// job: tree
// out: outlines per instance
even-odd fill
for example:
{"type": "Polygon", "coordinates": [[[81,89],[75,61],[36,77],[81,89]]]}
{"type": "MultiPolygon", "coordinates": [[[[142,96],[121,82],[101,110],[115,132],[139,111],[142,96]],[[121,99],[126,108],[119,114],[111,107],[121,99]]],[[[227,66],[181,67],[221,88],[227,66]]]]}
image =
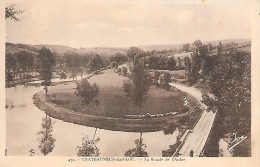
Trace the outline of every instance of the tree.
{"type": "Polygon", "coordinates": [[[86,105],[90,104],[91,103],[95,111],[96,111],[96,105],[100,104],[99,103],[98,99],[97,98],[98,92],[99,94],[99,88],[97,84],[95,83],[91,85],[86,78],[83,78],[80,83],[77,83],[76,94],[77,95],[82,97],[85,104],[86,105]]]}
{"type": "MultiPolygon", "coordinates": [[[[95,83],[91,85],[86,78],[83,78],[80,83],[77,83],[76,94],[77,95],[82,97],[85,104],[86,105],[90,104],[91,103],[95,111],[97,116],[99,116],[98,115],[96,108],[98,104],[99,106],[99,100],[98,102],[97,96],[99,92],[99,88],[97,84],[95,83]]],[[[97,128],[96,127],[92,142],[95,143],[95,137],[97,130],[97,128]]]]}
{"type": "Polygon", "coordinates": [[[64,79],[64,81],[67,77],[66,73],[65,72],[61,72],[60,75],[60,79],[64,79]]]}
{"type": "Polygon", "coordinates": [[[171,76],[169,72],[166,72],[164,75],[164,82],[169,83],[171,82],[171,76]]]}
{"type": "Polygon", "coordinates": [[[143,63],[136,63],[132,71],[132,75],[131,79],[132,83],[131,95],[135,105],[139,107],[140,114],[142,114],[141,110],[142,108],[143,103],[145,100],[146,99],[145,96],[147,93],[150,87],[151,83],[151,79],[149,74],[145,69],[143,65],[143,63]]]}
{"type": "Polygon", "coordinates": [[[114,62],[118,65],[119,65],[127,61],[127,58],[124,54],[116,53],[115,56],[111,56],[110,58],[110,62],[114,62]]]}
{"type": "Polygon", "coordinates": [[[230,50],[228,53],[220,57],[219,63],[210,74],[209,79],[209,84],[211,92],[214,96],[214,98],[206,94],[203,95],[203,102],[207,105],[209,110],[216,111],[217,115],[216,117],[218,124],[218,128],[217,130],[221,129],[219,133],[214,137],[217,142],[226,134],[236,132],[238,136],[250,134],[251,128],[251,57],[250,53],[234,50],[230,50]]]}
{"type": "Polygon", "coordinates": [[[5,18],[6,20],[9,19],[16,21],[20,21],[20,19],[16,16],[23,13],[25,11],[20,10],[16,10],[15,7],[15,5],[10,5],[12,6],[5,7],[5,18]]]}
{"type": "Polygon", "coordinates": [[[183,44],[183,48],[182,46],[183,51],[188,52],[189,52],[190,48],[190,44],[188,42],[187,44],[183,44]]]}
{"type": "Polygon", "coordinates": [[[169,57],[166,61],[166,69],[169,70],[174,70],[174,69],[176,65],[176,60],[175,62],[174,57],[169,57]]]}
{"type": "Polygon", "coordinates": [[[43,84],[45,87],[46,92],[46,96],[47,98],[48,89],[47,91],[47,86],[49,86],[51,82],[52,76],[52,71],[55,64],[55,58],[52,52],[48,49],[44,47],[39,51],[39,53],[38,57],[40,61],[40,75],[43,80],[44,80],[43,84]]]}
{"type": "Polygon", "coordinates": [[[158,67],[160,70],[164,70],[166,66],[166,58],[164,57],[159,57],[158,61],[157,64],[158,62],[158,67]]]}
{"type": "Polygon", "coordinates": [[[210,53],[210,55],[213,49],[212,44],[210,42],[208,45],[208,49],[210,53]]]}
{"type": "Polygon", "coordinates": [[[100,55],[96,54],[93,56],[92,56],[89,62],[89,67],[90,71],[94,71],[99,69],[103,67],[104,67],[104,62],[100,55]]]}
{"type": "Polygon", "coordinates": [[[42,120],[42,130],[37,133],[42,135],[42,139],[41,137],[40,142],[39,148],[40,150],[44,155],[45,156],[53,150],[55,146],[55,144],[54,144],[56,140],[55,139],[54,137],[53,139],[52,133],[53,129],[52,125],[51,118],[48,118],[46,113],[46,118],[42,120]]]}
{"type": "Polygon", "coordinates": [[[91,157],[91,156],[98,157],[100,153],[98,147],[96,145],[100,140],[100,138],[98,138],[94,140],[89,139],[88,136],[82,138],[82,144],[81,146],[77,146],[78,148],[79,149],[77,154],[78,156],[91,157]]]}
{"type": "Polygon", "coordinates": [[[127,76],[128,70],[124,65],[122,68],[122,72],[123,76],[127,76]]]}
{"type": "Polygon", "coordinates": [[[222,44],[221,41],[220,41],[217,47],[217,54],[218,56],[221,55],[222,48],[222,44]]]}
{"type": "Polygon", "coordinates": [[[154,73],[153,78],[157,81],[158,81],[160,76],[160,72],[158,71],[154,71],[154,73]]]}
{"type": "Polygon", "coordinates": [[[123,81],[123,85],[124,93],[125,91],[127,95],[130,96],[131,96],[132,90],[132,84],[130,80],[125,80],[123,81]]]}
{"type": "MultiPolygon", "coordinates": [[[[34,69],[35,65],[34,60],[35,62],[33,54],[29,52],[25,51],[21,51],[17,53],[16,52],[14,56],[16,57],[17,62],[19,70],[23,70],[22,71],[25,75],[26,71],[28,76],[29,71],[32,71],[34,69]]],[[[25,77],[24,75],[23,77],[25,77]]]]}
{"type": "Polygon", "coordinates": [[[5,54],[5,70],[6,68],[5,72],[6,70],[7,81],[9,81],[13,80],[13,79],[15,76],[16,69],[17,65],[16,60],[13,54],[7,53],[9,54],[5,54]]]}
{"type": "Polygon", "coordinates": [[[152,69],[159,69],[158,63],[159,57],[154,56],[150,56],[148,60],[149,68],[152,69]]]}
{"type": "Polygon", "coordinates": [[[71,78],[72,76],[73,80],[75,79],[78,73],[80,73],[81,69],[81,66],[83,66],[82,61],[82,57],[77,54],[77,53],[72,52],[68,52],[64,54],[65,56],[65,63],[67,68],[70,72],[71,74],[71,78]]]}
{"type": "Polygon", "coordinates": [[[140,139],[137,139],[133,142],[135,142],[136,147],[125,152],[124,156],[127,157],[148,157],[148,153],[145,150],[145,148],[147,148],[146,144],[143,143],[142,132],[140,135],[140,139]]]}
{"type": "Polygon", "coordinates": [[[137,58],[141,52],[143,52],[140,48],[136,47],[131,47],[127,52],[127,56],[132,62],[134,65],[136,62],[137,58]]]}
{"type": "Polygon", "coordinates": [[[170,90],[171,86],[170,87],[169,83],[165,82],[162,82],[161,85],[162,88],[168,91],[170,90]]]}
{"type": "Polygon", "coordinates": [[[195,40],[193,43],[194,46],[197,47],[201,45],[202,45],[202,44],[201,40],[195,40]]]}
{"type": "Polygon", "coordinates": [[[82,65],[84,68],[86,72],[87,70],[87,69],[89,61],[89,57],[87,55],[83,55],[82,58],[82,65]]]}
{"type": "Polygon", "coordinates": [[[206,61],[205,58],[208,53],[208,49],[206,45],[202,45],[202,42],[199,40],[195,40],[193,43],[194,47],[193,52],[191,56],[192,56],[192,60],[189,64],[189,59],[186,59],[185,64],[186,64],[188,68],[187,73],[189,85],[193,85],[194,84],[198,81],[200,75],[201,76],[203,77],[205,75],[204,71],[205,72],[206,61]],[[189,65],[190,63],[190,67],[189,65]]]}

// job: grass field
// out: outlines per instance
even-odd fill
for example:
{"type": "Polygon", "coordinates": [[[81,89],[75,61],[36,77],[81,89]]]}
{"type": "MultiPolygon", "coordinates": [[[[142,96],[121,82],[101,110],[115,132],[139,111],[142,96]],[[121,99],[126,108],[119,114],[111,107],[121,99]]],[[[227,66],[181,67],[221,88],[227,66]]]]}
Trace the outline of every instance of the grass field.
{"type": "MultiPolygon", "coordinates": [[[[80,97],[75,94],[75,84],[63,85],[54,91],[50,91],[51,96],[48,100],[56,104],[72,110],[76,112],[83,112],[88,114],[95,115],[111,117],[122,117],[129,114],[139,114],[138,106],[135,106],[130,97],[126,96],[122,88],[123,82],[126,78],[117,74],[111,70],[105,70],[104,72],[89,79],[90,83],[97,83],[99,87],[100,91],[98,97],[100,103],[97,109],[97,114],[91,105],[86,106],[82,101],[80,97]]],[[[142,110],[142,114],[146,114],[148,112],[151,114],[161,113],[176,112],[183,112],[184,108],[180,92],[169,92],[160,88],[152,86],[149,91],[147,95],[147,99],[143,105],[142,110]]]]}

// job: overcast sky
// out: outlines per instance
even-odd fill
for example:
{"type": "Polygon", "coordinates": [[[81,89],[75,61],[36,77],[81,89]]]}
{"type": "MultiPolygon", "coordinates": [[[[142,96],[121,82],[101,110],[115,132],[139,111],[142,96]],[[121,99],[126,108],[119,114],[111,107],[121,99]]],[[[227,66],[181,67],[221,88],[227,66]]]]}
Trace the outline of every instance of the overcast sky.
{"type": "Polygon", "coordinates": [[[251,34],[250,28],[251,28],[250,14],[249,10],[244,2],[239,0],[227,3],[224,1],[216,3],[206,0],[196,1],[194,6],[194,0],[187,0],[182,4],[164,0],[151,2],[145,1],[141,2],[134,1],[130,4],[122,1],[115,1],[111,3],[99,3],[87,2],[82,0],[72,1],[55,2],[50,0],[45,0],[41,2],[36,2],[25,0],[21,2],[16,2],[6,3],[7,6],[15,3],[17,8],[25,11],[19,16],[21,21],[17,22],[6,20],[6,41],[16,43],[39,44],[53,44],[70,46],[75,47],[99,47],[103,46],[110,47],[123,47],[143,45],[162,44],[174,44],[192,42],[196,39],[204,41],[237,38],[250,38],[251,34]]]}

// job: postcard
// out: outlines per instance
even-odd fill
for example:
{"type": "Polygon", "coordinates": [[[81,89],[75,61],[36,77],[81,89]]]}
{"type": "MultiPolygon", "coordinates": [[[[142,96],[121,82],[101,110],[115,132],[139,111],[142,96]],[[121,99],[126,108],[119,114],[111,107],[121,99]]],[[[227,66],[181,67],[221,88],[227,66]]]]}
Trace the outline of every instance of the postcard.
{"type": "Polygon", "coordinates": [[[1,84],[2,88],[1,105],[0,166],[6,167],[13,166],[116,166],[213,166],[256,167],[260,165],[259,158],[260,147],[259,142],[259,71],[260,3],[256,0],[217,0],[144,0],[138,1],[114,0],[102,1],[84,0],[7,0],[0,3],[2,28],[1,33],[1,84]]]}

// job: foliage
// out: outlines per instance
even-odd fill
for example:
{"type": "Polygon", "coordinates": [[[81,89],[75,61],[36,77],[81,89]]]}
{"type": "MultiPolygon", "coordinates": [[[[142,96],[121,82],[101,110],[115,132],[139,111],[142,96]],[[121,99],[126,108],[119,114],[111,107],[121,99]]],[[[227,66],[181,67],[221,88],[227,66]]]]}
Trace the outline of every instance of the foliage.
{"type": "Polygon", "coordinates": [[[128,71],[126,67],[122,67],[122,72],[125,77],[127,75],[127,71],[128,71]]]}
{"type": "Polygon", "coordinates": [[[110,58],[110,62],[116,62],[117,65],[119,65],[127,61],[127,59],[126,55],[118,53],[116,53],[115,56],[111,56],[110,58]]]}
{"type": "Polygon", "coordinates": [[[188,69],[188,77],[189,85],[193,85],[193,84],[197,83],[197,82],[199,78],[203,78],[205,75],[209,73],[209,71],[207,71],[207,66],[208,62],[206,61],[208,52],[208,47],[204,44],[203,46],[200,40],[197,40],[193,42],[194,47],[192,56],[192,60],[190,69],[188,69]]]}
{"type": "Polygon", "coordinates": [[[156,71],[155,70],[153,77],[156,81],[158,81],[160,76],[160,72],[156,71]]]}
{"type": "Polygon", "coordinates": [[[127,95],[130,96],[131,96],[132,90],[132,84],[130,80],[125,80],[123,81],[123,85],[124,93],[125,91],[127,95]]]}
{"type": "Polygon", "coordinates": [[[183,44],[183,45],[182,47],[183,51],[188,52],[190,51],[190,44],[188,42],[187,44],[183,44]]]}
{"type": "Polygon", "coordinates": [[[132,62],[134,65],[136,63],[137,59],[143,51],[139,48],[137,47],[131,47],[127,52],[127,56],[132,62]]]}
{"type": "Polygon", "coordinates": [[[82,62],[82,57],[80,56],[76,53],[72,52],[69,52],[64,54],[65,56],[65,63],[67,68],[71,73],[71,75],[74,81],[74,77],[75,79],[77,75],[81,70],[82,62]]]}
{"type": "Polygon", "coordinates": [[[88,136],[82,138],[82,144],[81,146],[77,146],[79,150],[78,151],[77,155],[80,156],[90,157],[93,156],[98,157],[100,153],[98,147],[96,145],[100,140],[100,138],[98,138],[94,140],[89,139],[88,136]]]}
{"type": "Polygon", "coordinates": [[[34,57],[32,53],[25,51],[21,51],[17,53],[15,53],[16,61],[17,59],[18,68],[22,70],[24,72],[29,71],[27,70],[32,70],[34,66],[34,57]]]}
{"type": "Polygon", "coordinates": [[[208,106],[209,110],[216,111],[219,118],[220,124],[222,130],[221,135],[217,136],[218,139],[224,137],[225,134],[230,133],[236,132],[240,135],[250,134],[251,128],[251,58],[250,53],[235,50],[231,50],[221,57],[219,57],[219,63],[210,74],[209,81],[209,85],[214,98],[207,95],[203,95],[203,102],[208,106]]]}
{"type": "Polygon", "coordinates": [[[222,48],[222,44],[221,41],[220,41],[217,47],[217,54],[218,56],[221,55],[222,48]]]}
{"type": "Polygon", "coordinates": [[[175,62],[174,57],[169,57],[168,59],[167,57],[165,68],[167,70],[174,70],[174,69],[176,65],[176,60],[175,62]]]}
{"type": "Polygon", "coordinates": [[[164,82],[169,83],[171,82],[171,76],[169,72],[166,72],[163,77],[164,82]]]}
{"type": "Polygon", "coordinates": [[[37,133],[42,135],[42,139],[41,137],[40,142],[39,148],[40,150],[45,156],[53,150],[55,146],[55,144],[54,144],[56,140],[53,137],[51,133],[52,133],[53,129],[52,125],[51,118],[48,118],[46,114],[46,118],[42,120],[42,130],[37,133]]]}
{"type": "Polygon", "coordinates": [[[60,75],[60,79],[66,79],[67,77],[66,73],[65,72],[61,72],[60,75]]]}
{"type": "Polygon", "coordinates": [[[55,62],[55,58],[52,52],[48,49],[44,47],[39,51],[38,59],[39,57],[40,65],[40,74],[42,79],[44,80],[45,86],[47,86],[47,84],[52,78],[52,71],[56,61],[55,62]]]}
{"type": "Polygon", "coordinates": [[[18,15],[24,12],[25,11],[20,10],[16,10],[15,7],[15,5],[10,5],[12,6],[5,7],[5,18],[6,20],[9,19],[16,21],[20,21],[20,19],[16,16],[18,15]]]}
{"type": "Polygon", "coordinates": [[[176,66],[176,60],[175,62],[174,57],[168,57],[170,58],[163,57],[149,56],[148,62],[150,70],[151,69],[167,70],[174,70],[176,66]]]}
{"type": "Polygon", "coordinates": [[[162,88],[168,91],[170,90],[171,86],[170,87],[169,83],[165,82],[162,82],[161,85],[162,88]]]}
{"type": "Polygon", "coordinates": [[[212,52],[213,48],[211,43],[208,44],[208,49],[210,53],[212,52]]]}
{"type": "Polygon", "coordinates": [[[163,130],[164,134],[166,135],[173,134],[176,129],[180,126],[180,123],[178,121],[174,121],[167,124],[167,125],[163,130]]]}
{"type": "Polygon", "coordinates": [[[89,61],[89,69],[90,71],[94,71],[99,69],[103,67],[104,67],[104,62],[100,55],[96,54],[94,56],[93,55],[89,61]]]}
{"type": "Polygon", "coordinates": [[[15,78],[15,73],[17,66],[16,60],[13,54],[6,54],[5,57],[5,67],[6,71],[7,81],[9,81],[13,80],[14,76],[15,78]]]}
{"type": "Polygon", "coordinates": [[[82,97],[85,104],[86,105],[90,104],[88,103],[92,103],[95,109],[95,105],[98,105],[99,103],[97,99],[97,96],[99,92],[99,88],[97,84],[95,82],[92,86],[85,77],[81,80],[81,82],[77,83],[77,86],[76,91],[77,89],[76,95],[80,96],[82,97]]]}
{"type": "Polygon", "coordinates": [[[149,156],[147,152],[144,150],[147,148],[146,144],[143,143],[143,139],[142,137],[140,141],[140,139],[136,139],[135,142],[136,147],[125,152],[124,156],[127,157],[147,157],[149,156]]]}
{"type": "Polygon", "coordinates": [[[193,43],[193,45],[197,47],[201,45],[202,45],[202,44],[201,40],[195,40],[193,43]]]}
{"type": "Polygon", "coordinates": [[[135,104],[135,105],[139,106],[140,113],[141,113],[141,109],[142,105],[145,100],[145,96],[147,93],[150,87],[151,83],[151,79],[149,74],[145,69],[142,63],[136,63],[132,71],[132,75],[131,79],[132,83],[132,93],[131,91],[132,98],[135,104]]]}

